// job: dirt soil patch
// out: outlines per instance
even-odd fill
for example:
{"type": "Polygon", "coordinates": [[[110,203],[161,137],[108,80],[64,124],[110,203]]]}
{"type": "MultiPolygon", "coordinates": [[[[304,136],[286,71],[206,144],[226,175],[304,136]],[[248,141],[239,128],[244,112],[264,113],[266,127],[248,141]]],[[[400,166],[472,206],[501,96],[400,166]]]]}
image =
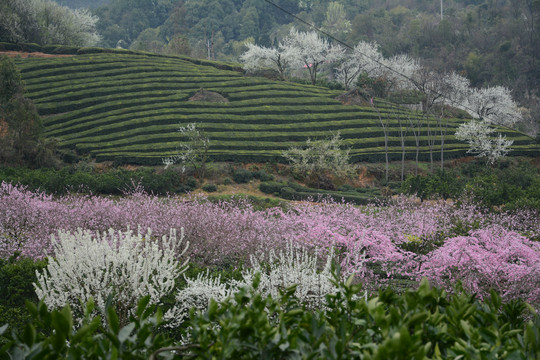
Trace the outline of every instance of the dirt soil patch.
{"type": "Polygon", "coordinates": [[[369,106],[370,104],[370,95],[358,89],[354,89],[347,92],[336,97],[336,99],[343,103],[344,105],[348,105],[369,106]]]}
{"type": "Polygon", "coordinates": [[[197,93],[188,99],[188,101],[194,101],[215,102],[229,102],[229,100],[220,94],[216,92],[210,91],[205,90],[201,88],[197,93]]]}

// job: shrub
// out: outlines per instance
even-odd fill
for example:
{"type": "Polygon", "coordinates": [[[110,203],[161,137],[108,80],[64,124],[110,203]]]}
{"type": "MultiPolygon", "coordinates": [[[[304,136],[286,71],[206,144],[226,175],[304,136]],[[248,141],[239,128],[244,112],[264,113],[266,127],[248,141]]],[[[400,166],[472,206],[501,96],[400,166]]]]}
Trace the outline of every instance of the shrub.
{"type": "Polygon", "coordinates": [[[264,170],[260,170],[253,172],[253,177],[262,181],[270,181],[274,180],[274,176],[273,175],[268,173],[264,170]]]}
{"type": "Polygon", "coordinates": [[[296,190],[295,190],[292,188],[287,186],[280,188],[280,197],[284,199],[291,200],[295,199],[296,194],[296,190]]]}
{"type": "Polygon", "coordinates": [[[264,193],[269,194],[275,194],[279,195],[282,188],[286,186],[286,184],[278,182],[273,182],[269,181],[271,182],[261,182],[259,186],[259,190],[264,193]]]}
{"type": "Polygon", "coordinates": [[[49,311],[44,303],[28,306],[32,319],[27,323],[24,331],[12,334],[5,327],[0,327],[0,333],[7,341],[7,345],[0,349],[0,358],[25,358],[38,354],[40,358],[89,358],[102,359],[114,357],[138,360],[185,356],[204,359],[214,358],[271,359],[299,358],[330,359],[360,358],[371,359],[421,359],[484,358],[485,353],[494,358],[536,359],[540,356],[539,315],[531,312],[521,300],[504,305],[495,291],[484,303],[459,290],[450,295],[423,281],[417,289],[410,289],[399,295],[391,289],[380,290],[377,295],[369,299],[359,297],[361,286],[353,283],[351,278],[340,282],[338,272],[334,272],[337,292],[327,297],[328,307],[323,310],[307,311],[297,302],[294,286],[282,290],[277,298],[260,296],[260,278],[255,276],[250,286],[244,287],[221,302],[211,300],[205,310],[192,310],[187,335],[181,343],[176,343],[155,330],[161,325],[159,309],[148,305],[149,297],[143,298],[138,304],[136,313],[130,323],[123,327],[119,325],[118,316],[112,307],[108,309],[105,327],[100,331],[101,318],[90,318],[94,305],[91,301],[85,305],[84,327],[73,328],[71,308],[49,311]]]}
{"type": "Polygon", "coordinates": [[[90,316],[94,311],[94,304],[91,300],[81,306],[84,310],[83,326],[77,328],[73,326],[73,313],[68,305],[60,310],[49,310],[43,301],[38,304],[28,303],[27,307],[31,317],[25,325],[24,330],[12,334],[6,331],[7,327],[0,327],[0,336],[6,340],[6,345],[0,348],[0,358],[14,358],[27,359],[33,357],[43,359],[105,359],[114,357],[137,360],[146,360],[155,352],[172,344],[171,340],[154,330],[161,324],[161,313],[155,306],[149,306],[150,296],[145,296],[138,304],[132,320],[122,327],[114,308],[109,307],[105,318],[90,316]],[[100,332],[100,324],[102,320],[106,325],[100,332]]]}
{"type": "MultiPolygon", "coordinates": [[[[36,270],[41,271],[46,265],[46,261],[37,261],[27,258],[21,258],[17,260],[15,256],[8,260],[0,259],[0,324],[8,324],[10,328],[16,331],[22,331],[26,323],[30,322],[30,316],[26,310],[25,303],[27,301],[37,302],[39,300],[34,290],[33,284],[36,280],[36,270]]],[[[0,348],[4,342],[0,337],[0,348]]]]}
{"type": "Polygon", "coordinates": [[[191,190],[193,190],[197,188],[198,184],[197,185],[197,180],[193,177],[189,177],[186,182],[186,186],[191,190]]]}
{"type": "Polygon", "coordinates": [[[214,184],[204,184],[206,185],[202,186],[202,190],[203,190],[207,192],[216,192],[217,190],[217,186],[214,184]]]}
{"type": "Polygon", "coordinates": [[[227,177],[228,178],[224,178],[223,181],[223,185],[228,185],[232,184],[232,180],[231,179],[227,177]]]}
{"type": "Polygon", "coordinates": [[[54,258],[49,256],[49,263],[43,273],[38,272],[35,290],[39,298],[43,300],[49,308],[59,308],[69,305],[74,311],[77,325],[82,325],[84,310],[81,305],[93,298],[96,303],[96,311],[105,319],[108,304],[112,303],[118,312],[119,320],[122,325],[126,325],[130,315],[134,315],[137,304],[144,296],[149,295],[151,304],[159,304],[162,298],[173,290],[175,279],[186,269],[187,260],[181,267],[176,259],[184,254],[187,248],[182,251],[179,246],[183,238],[183,230],[180,239],[176,239],[176,232],[172,229],[169,237],[164,236],[159,242],[152,238],[150,231],[145,235],[110,231],[94,237],[91,232],[79,230],[75,233],[58,231],[58,240],[53,236],[54,258]]]}
{"type": "Polygon", "coordinates": [[[251,267],[243,271],[243,280],[234,284],[237,288],[251,285],[257,275],[259,283],[257,290],[264,297],[269,295],[276,300],[280,295],[281,290],[295,286],[294,295],[302,305],[312,309],[322,309],[326,304],[326,295],[335,294],[338,290],[335,283],[335,274],[332,274],[331,268],[334,257],[333,249],[329,250],[324,266],[321,270],[318,265],[322,257],[317,249],[313,252],[304,247],[297,244],[288,243],[285,250],[281,250],[277,253],[271,249],[268,254],[262,254],[258,257],[251,255],[251,267]]]}
{"type": "Polygon", "coordinates": [[[239,184],[246,183],[247,183],[253,178],[253,174],[251,171],[241,168],[234,171],[233,176],[234,181],[239,184]]]}
{"type": "Polygon", "coordinates": [[[13,256],[10,260],[0,259],[0,304],[11,307],[23,307],[26,301],[33,301],[37,302],[39,300],[36,295],[34,289],[33,284],[36,280],[36,271],[40,271],[47,265],[46,261],[42,260],[35,261],[35,260],[28,258],[17,259],[13,256]]]}
{"type": "Polygon", "coordinates": [[[388,288],[369,300],[358,297],[361,286],[352,284],[351,280],[338,282],[339,292],[328,296],[329,306],[325,311],[305,311],[294,296],[295,286],[283,289],[279,297],[264,297],[259,293],[260,280],[255,276],[252,286],[243,288],[222,303],[211,301],[207,310],[195,312],[195,316],[189,324],[189,332],[193,354],[202,358],[220,358],[226,354],[231,358],[314,358],[341,359],[345,358],[390,359],[459,358],[471,354],[482,354],[486,348],[492,356],[505,358],[509,354],[515,354],[517,359],[534,358],[540,355],[540,340],[536,328],[540,323],[538,315],[532,314],[533,321],[526,323],[520,316],[527,312],[524,302],[516,302],[509,306],[502,305],[497,294],[493,292],[491,300],[484,304],[480,303],[471,296],[460,292],[447,299],[447,293],[432,287],[425,280],[417,290],[408,290],[400,296],[388,288]]]}

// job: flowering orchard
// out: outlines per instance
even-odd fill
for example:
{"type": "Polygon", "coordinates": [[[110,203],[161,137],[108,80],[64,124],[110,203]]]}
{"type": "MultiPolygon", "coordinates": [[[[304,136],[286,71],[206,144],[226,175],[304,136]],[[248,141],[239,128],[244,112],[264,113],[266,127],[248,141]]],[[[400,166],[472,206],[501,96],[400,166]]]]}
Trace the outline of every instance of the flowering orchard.
{"type": "Polygon", "coordinates": [[[401,197],[384,206],[357,207],[339,203],[297,203],[288,210],[279,208],[257,211],[246,201],[212,203],[201,197],[161,198],[137,192],[118,198],[73,195],[55,198],[44,194],[27,191],[23,188],[2,183],[0,189],[0,256],[7,257],[17,252],[29,257],[38,258],[55,254],[51,236],[60,230],[75,233],[79,228],[94,234],[112,229],[118,231],[137,230],[143,234],[150,228],[155,239],[169,235],[171,229],[184,229],[185,241],[190,244],[186,254],[190,257],[190,262],[206,266],[230,264],[250,264],[250,257],[282,250],[289,244],[319,249],[320,253],[329,253],[333,247],[335,257],[346,272],[355,274],[368,290],[403,279],[416,281],[426,276],[431,282],[450,289],[457,280],[461,280],[465,288],[482,296],[488,295],[491,288],[498,290],[504,299],[522,298],[536,305],[540,304],[540,224],[538,214],[526,211],[500,214],[489,213],[469,203],[458,206],[444,202],[421,203],[409,198],[401,197]]]}

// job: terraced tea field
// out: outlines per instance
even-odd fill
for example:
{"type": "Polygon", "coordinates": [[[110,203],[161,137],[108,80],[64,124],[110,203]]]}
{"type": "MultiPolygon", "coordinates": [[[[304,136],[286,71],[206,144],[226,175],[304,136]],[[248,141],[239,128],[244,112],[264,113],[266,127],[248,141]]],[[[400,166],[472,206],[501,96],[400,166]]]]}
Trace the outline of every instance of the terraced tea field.
{"type": "MultiPolygon", "coordinates": [[[[379,116],[388,124],[390,159],[401,158],[401,150],[399,118],[403,124],[410,124],[411,113],[381,101],[376,101],[377,112],[370,106],[355,106],[345,105],[335,99],[341,92],[318,87],[245,76],[234,68],[203,61],[198,64],[188,59],[142,54],[114,53],[94,53],[58,58],[29,58],[16,60],[26,84],[28,95],[35,103],[43,118],[47,136],[58,138],[61,147],[75,149],[80,154],[90,154],[98,161],[114,160],[120,163],[147,164],[160,164],[163,157],[173,154],[184,139],[177,130],[178,126],[194,122],[206,132],[211,141],[211,157],[217,161],[279,161],[282,150],[303,144],[306,139],[326,137],[339,130],[356,161],[382,161],[384,157],[384,135],[379,116]],[[227,102],[188,101],[199,89],[220,93],[227,102]]],[[[439,156],[441,140],[441,127],[432,119],[422,123],[420,137],[420,157],[427,160],[431,149],[435,158],[439,156]]],[[[456,126],[463,120],[450,119],[443,133],[445,159],[464,155],[468,146],[453,137],[456,126]]],[[[514,139],[513,154],[526,155],[538,155],[538,151],[529,138],[518,133],[508,132],[507,137],[514,139]]],[[[416,151],[415,137],[409,125],[405,140],[407,158],[412,159],[416,151]]]]}

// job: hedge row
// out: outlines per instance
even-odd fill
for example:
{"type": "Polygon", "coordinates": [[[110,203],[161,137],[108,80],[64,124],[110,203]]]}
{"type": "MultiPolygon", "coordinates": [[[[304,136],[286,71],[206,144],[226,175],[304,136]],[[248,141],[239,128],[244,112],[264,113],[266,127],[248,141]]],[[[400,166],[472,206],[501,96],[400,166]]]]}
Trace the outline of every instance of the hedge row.
{"type": "MultiPolygon", "coordinates": [[[[172,94],[179,91],[184,92],[189,91],[193,91],[193,86],[178,86],[163,84],[143,84],[136,87],[132,87],[118,91],[114,89],[110,91],[104,90],[98,92],[94,92],[92,97],[84,97],[80,98],[76,96],[70,100],[70,94],[66,93],[64,97],[54,96],[58,101],[48,100],[44,98],[37,101],[37,105],[38,111],[42,114],[56,114],[63,112],[84,109],[91,106],[119,99],[139,99],[145,96],[149,92],[168,92],[172,94]]],[[[334,100],[306,97],[291,98],[287,97],[282,98],[254,99],[236,102],[234,105],[238,110],[249,111],[250,109],[245,110],[244,107],[257,107],[264,106],[268,107],[264,113],[282,113],[285,111],[288,113],[302,113],[308,111],[313,112],[315,105],[318,112],[332,111],[343,107],[334,100]],[[307,110],[298,108],[310,106],[307,110]],[[326,109],[326,107],[334,107],[337,109],[326,109]],[[280,110],[282,105],[287,109],[280,110]]],[[[135,100],[132,103],[137,104],[135,100]]]]}
{"type": "MultiPolygon", "coordinates": [[[[173,154],[173,151],[159,153],[142,151],[130,152],[113,151],[109,152],[96,152],[95,157],[97,162],[108,161],[112,161],[116,165],[130,164],[151,166],[162,164],[162,158],[173,154]]],[[[281,150],[252,151],[240,150],[233,150],[229,151],[221,150],[210,151],[210,156],[214,161],[233,162],[267,162],[276,163],[285,161],[281,155],[281,150]]],[[[369,149],[356,153],[351,153],[351,161],[358,162],[379,163],[385,161],[385,154],[384,150],[369,151],[369,149]]],[[[444,155],[444,160],[449,160],[467,156],[466,148],[462,149],[445,150],[444,155]]],[[[390,161],[397,161],[401,160],[401,152],[397,150],[390,150],[388,156],[390,161]]],[[[429,150],[422,150],[419,154],[419,161],[429,161],[430,157],[429,150]]],[[[531,156],[534,154],[529,151],[514,151],[513,154],[517,156],[531,156]]],[[[433,161],[440,161],[440,151],[433,151],[433,161]]],[[[407,153],[406,159],[411,160],[415,160],[415,153],[407,153]]]]}
{"type": "MultiPolygon", "coordinates": [[[[178,85],[178,83],[187,83],[194,82],[188,76],[164,72],[158,76],[153,73],[148,73],[147,76],[140,76],[136,78],[120,76],[120,77],[115,76],[105,81],[97,81],[89,82],[86,78],[78,82],[50,80],[55,82],[56,87],[47,89],[44,84],[38,84],[31,86],[27,86],[28,91],[30,91],[35,101],[40,100],[40,102],[53,101],[58,97],[67,93],[74,97],[91,95],[95,92],[102,94],[120,92],[124,90],[135,90],[137,86],[156,84],[164,85],[165,84],[178,85]],[[114,82],[114,86],[110,85],[114,82]],[[127,87],[124,89],[119,87],[127,87]]],[[[196,75],[198,80],[210,81],[213,79],[226,80],[232,78],[228,77],[217,78],[215,75],[196,75]]]]}
{"type": "MultiPolygon", "coordinates": [[[[368,115],[358,119],[354,113],[339,114],[339,107],[336,107],[337,112],[327,111],[314,114],[305,114],[311,108],[307,106],[299,107],[286,106],[269,108],[261,107],[256,108],[210,109],[205,114],[203,110],[186,110],[178,113],[176,109],[159,110],[154,113],[150,111],[146,114],[136,111],[140,116],[126,116],[122,114],[117,117],[109,118],[100,112],[104,106],[94,105],[85,109],[85,113],[92,109],[96,109],[96,116],[82,116],[81,118],[61,121],[57,118],[45,118],[44,122],[48,131],[59,130],[62,134],[69,133],[68,129],[72,128],[72,131],[79,131],[97,126],[102,126],[112,122],[111,127],[123,121],[127,124],[131,122],[137,122],[151,125],[153,119],[170,119],[170,121],[159,121],[159,123],[179,123],[198,122],[202,124],[207,122],[218,123],[216,122],[247,124],[279,124],[288,125],[301,124],[306,122],[311,123],[320,120],[328,121],[337,116],[343,115],[336,120],[336,124],[344,120],[350,119],[352,127],[366,126],[378,126],[377,119],[372,118],[368,115]],[[167,114],[170,110],[171,114],[167,114]]],[[[172,100],[179,102],[187,98],[190,94],[184,93],[171,94],[154,97],[149,96],[140,102],[149,104],[153,103],[168,102],[172,100]]],[[[131,111],[131,104],[126,104],[126,101],[118,100],[107,103],[107,110],[131,111]]],[[[155,92],[149,92],[150,95],[155,95],[155,92]]]]}
{"type": "MultiPolygon", "coordinates": [[[[196,122],[200,128],[205,130],[212,141],[212,159],[219,159],[250,161],[257,159],[279,161],[282,150],[292,146],[301,146],[307,138],[321,138],[339,130],[354,159],[384,158],[384,141],[379,116],[388,119],[390,156],[400,158],[399,119],[414,120],[418,115],[384,101],[376,100],[377,111],[369,107],[345,106],[334,98],[339,92],[317,87],[273,81],[263,78],[247,78],[229,68],[204,62],[198,65],[186,58],[120,51],[104,52],[98,49],[79,49],[76,53],[88,53],[69,58],[17,60],[28,83],[29,97],[34,97],[41,115],[49,115],[44,120],[46,135],[60,138],[60,147],[67,147],[102,159],[151,164],[160,163],[162,157],[175,152],[182,138],[176,130],[178,125],[196,122]],[[185,101],[201,88],[218,92],[231,101],[226,103],[185,101]]],[[[456,142],[452,134],[459,121],[451,119],[446,136],[446,153],[463,153],[466,144],[456,142]]],[[[426,138],[428,124],[437,129],[434,119],[423,119],[421,153],[429,153],[426,138]]],[[[414,137],[409,131],[406,149],[412,157],[416,149],[414,137]]],[[[531,152],[526,146],[528,140],[510,132],[509,137],[516,139],[516,145],[524,144],[522,151],[531,152]]],[[[435,143],[434,153],[439,152],[435,143]]]]}
{"type": "MultiPolygon", "coordinates": [[[[71,139],[64,142],[62,146],[72,146],[76,144],[86,148],[97,148],[105,146],[120,146],[124,144],[140,144],[149,143],[153,144],[168,141],[186,141],[182,134],[177,132],[177,124],[157,125],[151,127],[157,131],[155,132],[148,128],[143,131],[137,128],[137,132],[126,130],[122,137],[115,134],[107,136],[92,136],[81,138],[74,135],[71,139]]],[[[260,130],[252,133],[248,131],[239,132],[235,131],[222,131],[205,129],[205,133],[211,140],[212,146],[225,142],[229,142],[233,139],[244,142],[247,144],[257,142],[271,142],[284,146],[283,142],[302,142],[295,145],[301,147],[308,138],[315,139],[327,136],[329,129],[308,132],[300,131],[278,132],[260,130]]],[[[385,144],[382,129],[373,128],[368,131],[358,131],[358,129],[344,129],[341,133],[345,146],[366,145],[373,142],[385,144]]],[[[388,146],[401,146],[401,137],[394,135],[389,136],[388,146]]],[[[445,145],[451,146],[456,143],[463,144],[455,139],[451,132],[445,135],[445,145]]],[[[433,138],[424,134],[418,139],[423,146],[431,138],[440,143],[440,135],[436,134],[433,138]]],[[[415,138],[409,135],[405,137],[405,145],[408,149],[412,146],[416,147],[415,138]]],[[[516,144],[528,144],[527,140],[514,142],[516,144]]]]}
{"type": "MultiPolygon", "coordinates": [[[[190,92],[177,92],[167,96],[155,98],[151,101],[141,99],[138,103],[133,102],[128,104],[111,101],[104,105],[97,105],[90,108],[95,111],[91,112],[86,109],[48,117],[44,120],[48,127],[57,123],[59,128],[74,123],[84,123],[92,121],[101,122],[116,122],[134,119],[139,117],[172,116],[183,116],[202,117],[201,122],[228,123],[232,121],[240,124],[245,123],[260,123],[264,124],[281,123],[302,124],[303,122],[334,121],[338,123],[345,121],[353,121],[355,126],[375,125],[381,127],[378,115],[366,109],[359,109],[355,112],[338,106],[333,106],[328,111],[313,113],[308,112],[314,107],[276,107],[270,108],[266,106],[238,107],[230,103],[213,103],[181,102],[190,96],[190,92]],[[124,105],[124,107],[118,107],[117,104],[124,105]],[[295,116],[292,120],[291,116],[292,112],[295,116]],[[192,103],[196,103],[196,106],[191,106],[192,103]]],[[[390,124],[396,123],[391,119],[390,124]]]]}
{"type": "MultiPolygon", "coordinates": [[[[30,67],[21,67],[21,71],[26,76],[28,84],[31,88],[37,87],[44,84],[46,79],[54,78],[55,81],[64,81],[71,80],[76,85],[81,83],[92,74],[94,82],[101,77],[111,76],[112,77],[127,78],[131,73],[131,78],[138,77],[163,75],[162,73],[169,73],[187,77],[200,75],[202,76],[225,77],[229,78],[234,77],[235,73],[221,73],[213,71],[206,71],[196,68],[191,65],[179,70],[174,67],[170,67],[164,66],[160,68],[156,68],[154,64],[143,65],[136,62],[133,66],[127,66],[125,62],[112,62],[108,63],[102,62],[97,63],[89,62],[89,64],[79,65],[75,64],[68,67],[61,66],[62,63],[57,60],[56,63],[51,63],[50,68],[43,66],[37,69],[30,67]],[[58,67],[67,70],[64,72],[59,71],[58,67]]],[[[20,64],[23,62],[19,61],[16,63],[20,64]]]]}
{"type": "MultiPolygon", "coordinates": [[[[285,143],[281,146],[275,144],[270,142],[259,146],[255,144],[244,145],[241,141],[224,143],[211,147],[210,154],[226,152],[227,153],[269,153],[275,152],[281,154],[282,150],[297,144],[293,142],[285,143]]],[[[108,149],[96,150],[95,153],[137,153],[158,154],[175,153],[178,142],[166,142],[168,143],[142,144],[120,146],[108,149]]],[[[357,148],[351,147],[350,156],[361,156],[367,154],[381,154],[383,157],[386,152],[383,145],[372,142],[369,147],[359,143],[357,148]]],[[[516,156],[530,156],[538,153],[538,149],[528,145],[518,145],[512,150],[512,154],[516,156]]],[[[443,152],[447,154],[454,151],[467,151],[468,145],[458,143],[453,148],[445,147],[443,152]]],[[[402,151],[401,146],[394,145],[388,147],[388,152],[396,154],[401,157],[402,151]]],[[[405,149],[407,158],[415,157],[416,152],[416,146],[407,146],[405,149]]],[[[430,153],[430,148],[426,145],[419,146],[419,152],[427,154],[430,153]]],[[[437,157],[440,152],[439,146],[435,144],[431,152],[437,157]]]]}
{"type": "MultiPolygon", "coordinates": [[[[78,152],[83,153],[99,151],[106,151],[110,149],[123,151],[132,148],[141,149],[148,146],[152,147],[156,152],[165,149],[174,150],[184,140],[179,133],[174,132],[170,134],[158,134],[140,135],[124,139],[113,141],[80,142],[74,141],[65,144],[65,146],[75,146],[78,152]]],[[[254,135],[250,138],[248,133],[241,137],[233,133],[228,137],[226,133],[221,136],[214,136],[208,133],[212,140],[211,147],[216,150],[224,149],[272,150],[279,149],[284,150],[292,146],[302,147],[307,139],[306,134],[299,133],[295,135],[270,136],[263,133],[254,135]],[[236,139],[232,142],[231,138],[236,139]]],[[[384,139],[379,132],[375,132],[369,137],[357,138],[358,133],[354,134],[344,134],[345,146],[352,150],[384,145],[384,139]],[[345,136],[352,136],[348,140],[345,136]]],[[[464,147],[463,143],[457,141],[452,135],[445,137],[445,149],[452,149],[456,147],[464,147]]],[[[417,149],[413,138],[406,138],[405,150],[410,153],[417,149]]],[[[401,141],[393,136],[388,142],[389,147],[401,150],[401,141]]],[[[427,149],[428,137],[421,137],[420,149],[427,149]]],[[[440,147],[440,138],[436,137],[433,147],[438,151],[440,147]]],[[[317,135],[324,136],[326,133],[310,133],[310,135],[317,135]]]]}
{"type": "Polygon", "coordinates": [[[147,52],[122,49],[100,48],[91,48],[56,45],[49,45],[41,46],[37,44],[26,44],[20,43],[16,44],[10,43],[0,43],[0,49],[8,51],[36,52],[40,52],[56,54],[63,54],[80,55],[95,54],[104,55],[109,54],[117,56],[120,55],[143,56],[150,58],[156,58],[160,60],[169,59],[178,61],[179,59],[198,65],[213,67],[222,70],[234,71],[243,73],[243,69],[239,64],[223,63],[223,62],[200,59],[196,59],[185,56],[165,55],[161,55],[147,52]]]}
{"type": "MultiPolygon", "coordinates": [[[[292,136],[298,133],[311,138],[328,136],[330,132],[340,131],[344,136],[348,134],[361,136],[361,137],[384,134],[383,129],[373,121],[357,119],[346,121],[317,121],[328,118],[318,117],[301,122],[290,122],[288,116],[274,117],[265,117],[261,119],[255,116],[249,118],[252,122],[246,124],[245,119],[239,116],[200,115],[192,116],[180,114],[176,115],[162,115],[149,118],[143,115],[132,119],[123,121],[116,117],[78,123],[70,126],[73,121],[67,124],[51,126],[47,132],[52,135],[63,136],[66,140],[74,138],[84,139],[94,136],[103,136],[103,140],[108,139],[108,134],[125,136],[134,135],[129,130],[139,130],[145,133],[165,133],[176,130],[171,126],[190,123],[198,123],[200,128],[213,138],[220,137],[220,133],[229,138],[235,133],[240,137],[244,137],[246,132],[257,132],[264,136],[274,137],[279,135],[292,136]]],[[[387,133],[392,137],[401,137],[400,129],[396,127],[387,128],[387,133]]],[[[453,134],[458,124],[447,127],[446,136],[453,134]]],[[[420,135],[425,136],[430,133],[428,127],[420,128],[420,135]]],[[[409,131],[403,134],[411,138],[415,135],[409,131]]]]}
{"type": "MultiPolygon", "coordinates": [[[[264,124],[282,122],[294,124],[305,121],[331,120],[338,122],[345,120],[355,121],[355,126],[363,126],[367,124],[380,127],[379,115],[367,109],[359,109],[355,112],[338,105],[317,106],[317,113],[312,113],[314,106],[262,106],[256,103],[249,106],[249,102],[245,102],[243,107],[238,107],[232,103],[206,103],[206,108],[200,102],[195,106],[189,106],[192,102],[181,102],[190,96],[188,92],[168,93],[164,92],[160,97],[152,97],[152,101],[146,99],[135,102],[111,101],[103,105],[96,105],[83,110],[46,118],[45,120],[47,127],[57,123],[59,128],[74,123],[86,123],[90,121],[101,122],[114,122],[133,119],[140,117],[170,116],[174,115],[194,117],[187,121],[214,122],[224,122],[228,123],[232,121],[240,123],[253,122],[259,122],[264,124]]],[[[400,125],[395,118],[391,117],[387,125],[400,125]]],[[[449,123],[449,127],[456,124],[455,120],[449,123]]],[[[155,92],[148,92],[150,96],[155,92]]]]}
{"type": "Polygon", "coordinates": [[[101,173],[83,170],[79,170],[74,167],[65,167],[60,170],[44,168],[37,169],[13,168],[0,167],[0,183],[4,182],[22,185],[33,191],[41,191],[50,194],[64,194],[71,192],[112,195],[119,195],[133,187],[133,183],[143,187],[146,192],[161,195],[195,190],[197,183],[192,183],[194,179],[183,176],[176,170],[170,168],[158,174],[154,169],[144,168],[133,171],[116,169],[101,173]]]}
{"type": "MultiPolygon", "coordinates": [[[[195,85],[187,83],[178,84],[173,82],[169,84],[165,82],[143,82],[138,84],[134,84],[127,86],[118,85],[112,86],[105,84],[98,90],[94,89],[88,89],[80,91],[71,91],[50,96],[37,98],[35,102],[39,110],[44,110],[57,107],[60,103],[63,107],[76,109],[84,107],[89,103],[93,104],[101,102],[104,100],[113,100],[116,98],[124,98],[128,95],[133,98],[144,96],[144,92],[153,91],[167,91],[171,92],[182,91],[191,91],[195,93],[195,85]]],[[[269,92],[264,94],[269,98],[261,98],[243,99],[234,102],[235,107],[266,105],[264,106],[279,105],[295,105],[299,106],[312,105],[324,106],[327,105],[339,105],[337,101],[331,99],[309,96],[286,96],[282,94],[276,94],[269,92]]],[[[208,89],[208,83],[197,83],[204,88],[208,89]]],[[[241,84],[235,83],[234,86],[240,86],[241,84]]]]}
{"type": "Polygon", "coordinates": [[[361,189],[359,193],[355,190],[349,191],[329,191],[304,187],[295,183],[276,182],[271,181],[269,182],[262,182],[259,186],[259,190],[267,194],[272,194],[288,200],[317,200],[330,198],[338,202],[344,201],[359,205],[363,205],[378,200],[377,194],[380,197],[380,191],[375,192],[369,191],[369,194],[365,189],[361,189]]]}

